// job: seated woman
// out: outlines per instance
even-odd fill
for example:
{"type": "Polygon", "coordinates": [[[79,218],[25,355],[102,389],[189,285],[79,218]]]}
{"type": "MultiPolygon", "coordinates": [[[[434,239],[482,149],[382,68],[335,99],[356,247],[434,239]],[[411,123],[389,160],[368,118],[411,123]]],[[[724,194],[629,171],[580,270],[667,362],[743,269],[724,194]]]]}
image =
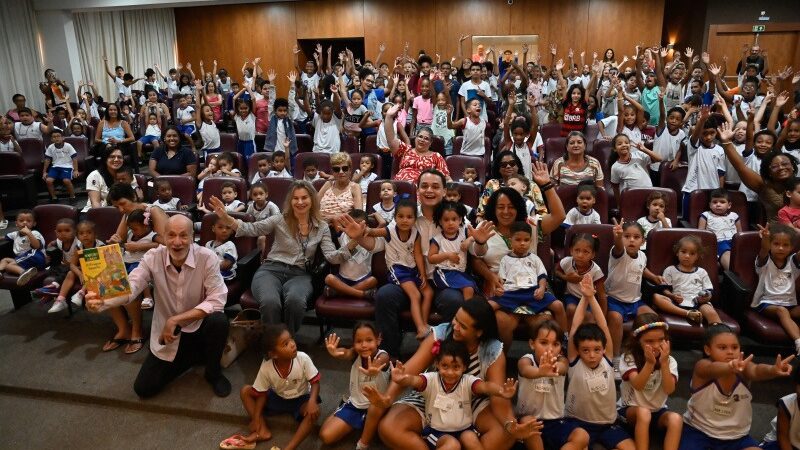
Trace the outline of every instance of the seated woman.
{"type": "Polygon", "coordinates": [[[333,154],[330,159],[332,174],[333,178],[325,183],[321,188],[319,192],[320,204],[320,211],[323,219],[330,223],[336,218],[343,214],[347,214],[353,207],[360,209],[363,204],[362,193],[359,183],[351,181],[351,169],[350,165],[351,161],[350,157],[347,153],[339,152],[333,154]]]}
{"type": "Polygon", "coordinates": [[[195,178],[197,169],[197,159],[192,151],[182,145],[183,137],[175,127],[168,127],[164,135],[164,146],[156,149],[152,152],[149,163],[149,169],[152,176],[157,177],[163,175],[185,175],[195,178]]]}
{"type": "Polygon", "coordinates": [[[582,181],[588,179],[592,179],[597,187],[603,188],[604,184],[604,177],[601,164],[596,158],[586,155],[586,139],[582,132],[576,131],[572,131],[567,135],[565,144],[566,148],[566,155],[554,161],[551,171],[551,175],[556,185],[577,185],[582,181]]]}
{"type": "MultiPolygon", "coordinates": [[[[430,147],[434,136],[433,131],[428,127],[423,127],[416,133],[416,146],[413,148],[397,139],[394,127],[384,127],[387,140],[394,157],[399,159],[399,170],[393,179],[416,183],[421,173],[427,169],[435,169],[444,174],[448,182],[452,181],[445,159],[441,154],[431,151],[430,147]]],[[[395,123],[395,117],[400,109],[399,105],[394,105],[387,110],[385,117],[385,123],[395,123]]]]}
{"type": "Polygon", "coordinates": [[[93,157],[98,158],[107,151],[117,148],[121,150],[123,154],[129,156],[131,164],[135,171],[138,171],[138,159],[137,154],[132,145],[135,140],[132,130],[128,122],[123,120],[119,105],[111,102],[106,108],[104,117],[96,127],[95,138],[96,143],[93,149],[93,157]]]}

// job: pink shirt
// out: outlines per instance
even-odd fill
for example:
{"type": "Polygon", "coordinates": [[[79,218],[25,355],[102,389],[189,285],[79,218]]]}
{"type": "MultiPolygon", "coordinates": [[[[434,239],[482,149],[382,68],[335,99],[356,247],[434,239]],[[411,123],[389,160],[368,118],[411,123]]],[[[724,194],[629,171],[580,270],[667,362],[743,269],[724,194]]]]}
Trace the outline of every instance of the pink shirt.
{"type": "Polygon", "coordinates": [[[417,112],[417,124],[431,125],[433,118],[433,104],[431,98],[425,99],[421,95],[414,98],[413,103],[413,107],[417,112]]]}
{"type": "MultiPolygon", "coordinates": [[[[165,361],[173,361],[178,350],[180,335],[169,345],[160,345],[159,339],[168,318],[192,309],[199,309],[208,314],[218,311],[222,311],[226,303],[228,290],[220,273],[219,259],[214,251],[195,244],[189,246],[189,253],[179,273],[170,261],[168,248],[162,245],[145,253],[138,267],[129,274],[132,296],[108,300],[104,306],[109,307],[130,303],[152,281],[157,297],[151,326],[150,349],[155,356],[165,361]]],[[[181,327],[181,333],[191,333],[198,329],[203,321],[199,320],[181,327]]]]}

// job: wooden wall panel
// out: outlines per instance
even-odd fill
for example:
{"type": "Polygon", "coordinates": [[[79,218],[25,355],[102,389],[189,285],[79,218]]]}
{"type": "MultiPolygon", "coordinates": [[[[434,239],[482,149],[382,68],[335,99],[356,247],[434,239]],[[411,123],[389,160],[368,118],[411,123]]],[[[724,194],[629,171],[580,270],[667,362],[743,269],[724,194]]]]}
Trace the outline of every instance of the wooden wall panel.
{"type": "Polygon", "coordinates": [[[648,46],[660,41],[663,20],[664,0],[654,0],[646,2],[641,2],[634,0],[619,0],[612,3],[604,0],[591,0],[589,8],[588,37],[594,45],[592,50],[597,50],[600,55],[608,48],[614,48],[616,55],[616,60],[621,61],[624,54],[630,57],[634,54],[634,46],[639,42],[643,42],[648,46]]]}
{"type": "Polygon", "coordinates": [[[334,38],[359,37],[364,36],[365,25],[363,11],[363,2],[359,0],[328,0],[324,1],[299,1],[294,3],[296,13],[297,39],[334,38]]]}
{"type": "MultiPolygon", "coordinates": [[[[436,0],[435,5],[435,15],[436,19],[435,36],[437,49],[442,55],[443,60],[448,55],[455,56],[458,51],[459,39],[460,35],[503,35],[508,34],[510,19],[511,7],[504,2],[489,2],[477,0],[464,1],[452,0],[436,0]]],[[[464,57],[469,57],[472,43],[471,39],[467,39],[464,43],[464,57]]]]}
{"type": "MultiPolygon", "coordinates": [[[[800,67],[800,23],[768,24],[767,31],[759,36],[759,45],[768,52],[769,73],[774,73],[780,70],[785,66],[800,67]]],[[[733,25],[711,25],[708,34],[708,50],[713,61],[719,64],[723,63],[722,56],[728,56],[727,75],[731,77],[735,75],[736,67],[742,56],[742,47],[744,43],[752,44],[753,36],[751,24],[733,25]]]]}
{"type": "MultiPolygon", "coordinates": [[[[405,0],[401,2],[390,0],[364,1],[364,35],[366,59],[374,60],[378,52],[380,43],[385,43],[387,48],[381,60],[392,66],[395,57],[402,53],[405,42],[409,42],[409,55],[416,55],[420,49],[424,49],[433,56],[438,50],[439,46],[436,41],[436,20],[434,4],[434,0],[405,0]],[[387,17],[395,18],[394,26],[382,26],[387,17]]],[[[443,60],[450,57],[443,53],[443,60]]]]}

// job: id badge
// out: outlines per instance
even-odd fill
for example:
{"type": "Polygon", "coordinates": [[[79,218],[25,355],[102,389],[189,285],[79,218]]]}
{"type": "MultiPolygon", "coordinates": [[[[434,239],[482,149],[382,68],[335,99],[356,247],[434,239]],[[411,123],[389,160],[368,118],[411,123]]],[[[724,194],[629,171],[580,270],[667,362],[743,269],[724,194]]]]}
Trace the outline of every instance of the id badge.
{"type": "Polygon", "coordinates": [[[606,392],[608,389],[608,378],[601,375],[590,376],[592,377],[587,376],[586,380],[588,388],[590,393],[606,392]]]}
{"type": "Polygon", "coordinates": [[[442,395],[438,395],[435,399],[433,404],[434,408],[444,411],[448,411],[452,409],[454,405],[454,401],[442,395]]]}
{"type": "Polygon", "coordinates": [[[627,281],[630,283],[641,284],[641,280],[643,271],[637,270],[639,269],[638,267],[634,268],[631,270],[627,272],[627,281]]]}
{"type": "Polygon", "coordinates": [[[733,410],[731,406],[718,403],[714,403],[712,411],[716,414],[721,416],[728,417],[732,416],[733,412],[733,410]]]}
{"type": "Polygon", "coordinates": [[[552,392],[552,387],[551,383],[545,380],[543,380],[534,384],[534,391],[538,393],[548,393],[552,392]]]}

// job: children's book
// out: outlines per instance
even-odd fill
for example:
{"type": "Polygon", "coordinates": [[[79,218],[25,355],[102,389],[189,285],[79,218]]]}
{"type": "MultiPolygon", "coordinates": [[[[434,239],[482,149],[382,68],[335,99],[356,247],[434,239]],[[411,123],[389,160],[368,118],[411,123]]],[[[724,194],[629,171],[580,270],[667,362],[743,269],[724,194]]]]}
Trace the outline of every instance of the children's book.
{"type": "Polygon", "coordinates": [[[79,258],[80,264],[84,277],[84,286],[89,291],[97,293],[101,301],[125,295],[130,295],[131,291],[119,244],[112,244],[83,250],[79,258]]]}

